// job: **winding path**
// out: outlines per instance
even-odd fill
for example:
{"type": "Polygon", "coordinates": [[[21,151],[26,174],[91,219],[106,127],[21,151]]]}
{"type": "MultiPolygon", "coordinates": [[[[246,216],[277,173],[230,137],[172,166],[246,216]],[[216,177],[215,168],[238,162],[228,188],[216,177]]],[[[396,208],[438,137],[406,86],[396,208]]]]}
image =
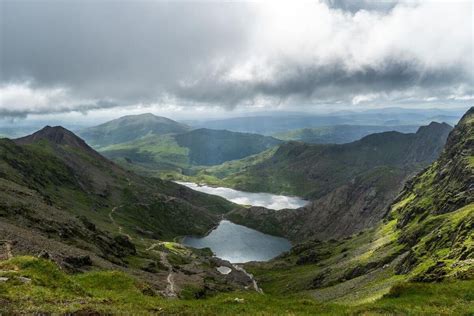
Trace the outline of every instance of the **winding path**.
{"type": "MultiPolygon", "coordinates": [[[[168,268],[167,284],[166,288],[163,293],[166,297],[172,298],[176,298],[177,294],[175,288],[174,274],[172,265],[168,261],[166,253],[162,251],[159,251],[161,263],[168,268]]],[[[152,251],[157,246],[161,244],[159,243],[155,243],[146,249],[148,251],[152,251]]]]}
{"type": "Polygon", "coordinates": [[[246,276],[250,278],[253,284],[253,287],[255,291],[261,294],[263,294],[263,291],[258,285],[252,274],[248,273],[243,267],[235,264],[232,264],[233,267],[237,270],[243,272],[246,276]]]}
{"type": "Polygon", "coordinates": [[[111,221],[113,224],[114,225],[118,227],[118,230],[119,234],[120,234],[127,237],[129,240],[133,240],[133,238],[128,234],[123,232],[123,227],[118,224],[117,223],[113,217],[113,213],[115,213],[118,208],[123,207],[121,206],[116,206],[115,208],[114,206],[109,214],[109,217],[111,221]]]}
{"type": "MultiPolygon", "coordinates": [[[[168,261],[166,253],[162,251],[159,251],[161,263],[168,268],[167,285],[165,291],[162,293],[167,297],[174,298],[178,297],[175,289],[175,285],[173,269],[172,265],[168,261]]],[[[134,239],[128,234],[123,232],[123,227],[116,222],[113,215],[118,208],[122,207],[122,205],[113,207],[109,214],[109,217],[114,226],[116,226],[120,235],[126,236],[130,241],[134,239]]],[[[146,249],[146,251],[152,251],[157,246],[161,243],[155,243],[146,249]]]]}

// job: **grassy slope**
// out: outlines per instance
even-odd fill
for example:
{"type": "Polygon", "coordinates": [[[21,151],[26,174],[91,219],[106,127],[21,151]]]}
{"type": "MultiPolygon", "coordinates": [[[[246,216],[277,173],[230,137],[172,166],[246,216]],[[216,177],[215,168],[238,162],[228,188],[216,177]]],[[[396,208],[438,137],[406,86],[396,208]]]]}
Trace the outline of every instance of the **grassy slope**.
{"type": "Polygon", "coordinates": [[[410,314],[425,315],[440,314],[444,315],[457,314],[469,314],[474,312],[472,302],[474,298],[470,290],[474,285],[474,281],[461,281],[439,284],[405,284],[395,287],[384,297],[378,301],[357,306],[348,306],[333,304],[321,304],[307,297],[285,297],[247,292],[236,292],[218,295],[207,299],[195,300],[168,300],[151,295],[147,285],[123,273],[115,271],[93,271],[81,274],[67,275],[49,261],[28,257],[18,257],[8,261],[0,262],[0,275],[11,278],[6,282],[0,282],[0,312],[68,312],[81,311],[86,312],[97,311],[105,313],[155,313],[189,315],[286,315],[290,314],[313,315],[339,315],[362,314],[381,315],[410,314]],[[21,276],[28,277],[33,282],[24,284],[17,278],[21,276]]]}
{"type": "Polygon", "coordinates": [[[147,136],[135,141],[111,145],[105,147],[101,147],[99,151],[108,158],[114,160],[118,163],[126,168],[145,175],[160,176],[170,173],[175,173],[180,174],[191,167],[189,157],[189,148],[179,146],[172,135],[162,135],[160,136],[147,136]]]}
{"type": "MultiPolygon", "coordinates": [[[[10,140],[0,140],[0,239],[11,240],[13,255],[48,253],[50,257],[68,271],[88,271],[96,269],[114,269],[147,283],[155,296],[166,288],[169,270],[164,264],[165,256],[172,267],[175,278],[175,291],[180,295],[197,292],[204,295],[210,292],[224,292],[243,287],[242,283],[218,275],[210,252],[200,251],[176,251],[179,247],[164,241],[186,234],[204,234],[220,220],[223,213],[230,211],[235,205],[221,198],[200,193],[171,182],[137,176],[122,169],[86,147],[79,147],[80,143],[73,134],[60,128],[47,128],[46,130],[17,144],[10,140]]],[[[3,245],[0,245],[0,256],[4,255],[3,245]]],[[[37,300],[45,299],[38,295],[37,300]]]]}
{"type": "Polygon", "coordinates": [[[182,133],[187,131],[191,128],[185,125],[163,117],[159,117],[151,114],[142,114],[140,115],[132,115],[119,118],[94,127],[87,128],[79,132],[79,135],[83,138],[90,144],[97,148],[115,144],[127,142],[139,139],[148,135],[161,135],[173,133],[182,133]]]}
{"type": "Polygon", "coordinates": [[[0,144],[0,176],[5,179],[34,190],[55,206],[69,211],[74,215],[87,217],[101,228],[108,230],[115,228],[110,223],[109,213],[113,207],[120,206],[116,213],[119,223],[127,220],[128,233],[136,234],[136,227],[145,228],[140,226],[145,217],[147,230],[164,239],[169,239],[193,231],[198,234],[204,233],[214,225],[222,213],[228,212],[236,206],[224,199],[198,193],[181,187],[173,183],[140,177],[124,170],[110,162],[89,152],[67,145],[57,145],[45,140],[39,140],[32,143],[19,146],[8,140],[2,140],[0,144]],[[141,212],[135,211],[139,205],[141,212]]]}
{"type": "Polygon", "coordinates": [[[200,129],[180,134],[154,135],[148,135],[132,141],[97,148],[102,154],[123,166],[138,173],[151,176],[177,178],[182,175],[193,174],[198,170],[200,165],[214,165],[256,154],[282,142],[271,137],[265,137],[260,135],[200,129]]]}

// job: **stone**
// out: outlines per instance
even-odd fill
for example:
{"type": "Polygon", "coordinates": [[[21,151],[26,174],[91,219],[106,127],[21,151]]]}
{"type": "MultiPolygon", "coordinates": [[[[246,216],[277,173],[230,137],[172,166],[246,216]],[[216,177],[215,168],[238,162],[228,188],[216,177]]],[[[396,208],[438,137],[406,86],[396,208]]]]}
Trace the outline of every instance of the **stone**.
{"type": "Polygon", "coordinates": [[[74,268],[80,268],[84,266],[90,266],[92,265],[92,261],[90,257],[88,255],[84,256],[79,256],[75,257],[73,256],[67,257],[63,260],[74,268]]]}
{"type": "Polygon", "coordinates": [[[20,277],[17,277],[18,280],[23,283],[26,284],[31,282],[31,279],[26,277],[18,276],[20,277]]]}
{"type": "Polygon", "coordinates": [[[38,256],[36,257],[44,259],[49,259],[47,260],[51,259],[51,257],[49,253],[47,251],[43,250],[38,254],[38,256]]]}

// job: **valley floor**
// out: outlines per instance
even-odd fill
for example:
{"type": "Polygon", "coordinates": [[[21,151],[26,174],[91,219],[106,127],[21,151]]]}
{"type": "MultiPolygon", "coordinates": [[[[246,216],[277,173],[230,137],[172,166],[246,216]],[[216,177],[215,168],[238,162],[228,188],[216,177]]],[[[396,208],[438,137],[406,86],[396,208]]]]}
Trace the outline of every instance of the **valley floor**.
{"type": "Polygon", "coordinates": [[[90,313],[94,312],[107,313],[146,313],[192,315],[472,315],[474,311],[474,281],[458,281],[438,283],[406,283],[395,286],[384,296],[376,301],[355,306],[327,303],[320,303],[310,297],[273,295],[254,292],[236,292],[221,294],[203,299],[165,299],[156,294],[143,283],[123,273],[116,271],[93,271],[77,274],[67,274],[62,271],[51,261],[30,257],[16,257],[0,262],[0,313],[68,313],[75,312],[90,313]]]}

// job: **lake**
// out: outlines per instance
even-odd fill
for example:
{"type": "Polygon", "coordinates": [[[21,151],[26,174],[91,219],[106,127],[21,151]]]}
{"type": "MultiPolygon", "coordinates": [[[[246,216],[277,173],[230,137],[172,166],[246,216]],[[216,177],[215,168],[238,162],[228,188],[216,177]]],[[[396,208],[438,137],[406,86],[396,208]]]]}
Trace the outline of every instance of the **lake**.
{"type": "Polygon", "coordinates": [[[186,236],[182,241],[183,244],[195,248],[202,248],[209,247],[215,254],[219,258],[230,261],[232,263],[242,263],[252,261],[267,261],[290,249],[292,244],[286,239],[279,237],[272,236],[244,226],[235,224],[227,220],[222,220],[216,228],[210,232],[207,236],[201,237],[186,236]]]}
{"type": "Polygon", "coordinates": [[[259,193],[247,192],[221,187],[213,187],[205,185],[200,185],[190,182],[182,182],[176,181],[176,183],[186,186],[194,190],[209,194],[220,196],[234,203],[244,205],[261,206],[270,209],[278,210],[285,209],[294,209],[302,207],[309,202],[298,197],[271,194],[269,193],[259,193]]]}

